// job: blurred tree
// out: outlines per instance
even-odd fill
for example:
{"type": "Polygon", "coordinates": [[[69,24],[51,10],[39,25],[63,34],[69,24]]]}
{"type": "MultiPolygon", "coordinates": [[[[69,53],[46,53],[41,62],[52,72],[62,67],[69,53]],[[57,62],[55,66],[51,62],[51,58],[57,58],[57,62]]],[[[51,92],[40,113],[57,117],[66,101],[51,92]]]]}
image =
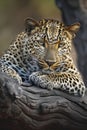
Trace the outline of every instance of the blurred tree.
{"type": "Polygon", "coordinates": [[[56,5],[57,3],[58,8],[60,8],[62,13],[62,17],[65,24],[73,24],[75,22],[80,22],[81,26],[80,30],[77,35],[77,36],[74,41],[74,44],[77,54],[78,67],[81,72],[83,76],[83,79],[87,87],[87,1],[85,0],[65,0],[67,1],[63,0],[56,0],[56,5]]]}

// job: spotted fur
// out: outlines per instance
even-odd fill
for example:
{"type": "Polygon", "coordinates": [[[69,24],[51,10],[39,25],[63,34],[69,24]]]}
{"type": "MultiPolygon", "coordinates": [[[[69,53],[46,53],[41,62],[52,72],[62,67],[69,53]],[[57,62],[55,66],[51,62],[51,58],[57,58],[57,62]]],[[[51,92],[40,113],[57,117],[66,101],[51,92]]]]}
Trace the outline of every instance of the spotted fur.
{"type": "Polygon", "coordinates": [[[80,26],[79,23],[73,24],[75,25],[66,26],[62,23],[56,20],[48,19],[44,19],[37,22],[36,21],[31,19],[27,19],[25,23],[25,32],[19,33],[16,39],[10,46],[4,55],[1,57],[0,62],[1,67],[0,69],[1,71],[6,73],[18,81],[18,83],[26,82],[30,82],[34,84],[43,88],[52,89],[59,89],[67,92],[71,94],[79,96],[83,96],[85,93],[85,86],[84,84],[81,76],[74,64],[71,55],[71,46],[72,40],[80,26]]]}

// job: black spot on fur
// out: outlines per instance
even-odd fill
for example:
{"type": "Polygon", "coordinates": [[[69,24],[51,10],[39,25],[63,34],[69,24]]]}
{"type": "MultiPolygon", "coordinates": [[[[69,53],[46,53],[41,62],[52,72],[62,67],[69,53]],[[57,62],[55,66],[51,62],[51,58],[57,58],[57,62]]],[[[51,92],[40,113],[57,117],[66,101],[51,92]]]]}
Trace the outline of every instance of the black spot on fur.
{"type": "Polygon", "coordinates": [[[72,92],[74,92],[74,89],[69,90],[72,92]]]}

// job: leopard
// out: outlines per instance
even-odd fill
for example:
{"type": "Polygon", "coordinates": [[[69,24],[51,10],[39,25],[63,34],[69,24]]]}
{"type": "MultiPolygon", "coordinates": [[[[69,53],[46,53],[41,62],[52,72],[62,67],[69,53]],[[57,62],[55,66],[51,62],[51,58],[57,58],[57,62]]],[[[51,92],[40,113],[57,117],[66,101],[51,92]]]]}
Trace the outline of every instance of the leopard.
{"type": "Polygon", "coordinates": [[[80,23],[76,23],[69,25],[65,25],[61,22],[55,19],[42,19],[37,21],[31,18],[27,18],[25,21],[25,30],[17,35],[16,39],[12,42],[6,52],[1,56],[0,61],[0,71],[8,75],[12,78],[16,80],[21,86],[23,82],[24,83],[30,83],[35,85],[44,89],[52,90],[55,89],[66,92],[67,93],[75,96],[79,96],[81,97],[85,95],[86,88],[81,75],[79,71],[75,65],[73,61],[73,59],[71,55],[72,43],[73,40],[80,27],[80,23]]]}

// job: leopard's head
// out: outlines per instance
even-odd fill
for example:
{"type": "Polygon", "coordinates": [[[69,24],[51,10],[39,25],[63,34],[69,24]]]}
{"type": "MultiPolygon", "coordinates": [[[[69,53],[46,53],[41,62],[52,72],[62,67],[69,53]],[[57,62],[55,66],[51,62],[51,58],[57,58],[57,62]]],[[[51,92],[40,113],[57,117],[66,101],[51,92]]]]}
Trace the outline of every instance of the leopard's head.
{"type": "MultiPolygon", "coordinates": [[[[40,40],[39,45],[44,48],[44,50],[43,59],[42,57],[40,58],[39,56],[39,62],[44,69],[46,67],[51,68],[51,66],[56,66],[60,61],[59,57],[59,53],[61,53],[61,56],[62,54],[61,52],[64,50],[69,51],[71,50],[71,42],[74,37],[75,37],[75,33],[79,30],[80,24],[78,23],[73,24],[68,26],[66,26],[62,23],[57,20],[49,19],[43,19],[38,22],[33,20],[29,20],[28,25],[30,27],[26,27],[28,28],[28,32],[33,34],[37,32],[40,40]]],[[[56,67],[52,67],[54,68],[56,67]]],[[[38,53],[39,55],[39,52],[38,53]]]]}

